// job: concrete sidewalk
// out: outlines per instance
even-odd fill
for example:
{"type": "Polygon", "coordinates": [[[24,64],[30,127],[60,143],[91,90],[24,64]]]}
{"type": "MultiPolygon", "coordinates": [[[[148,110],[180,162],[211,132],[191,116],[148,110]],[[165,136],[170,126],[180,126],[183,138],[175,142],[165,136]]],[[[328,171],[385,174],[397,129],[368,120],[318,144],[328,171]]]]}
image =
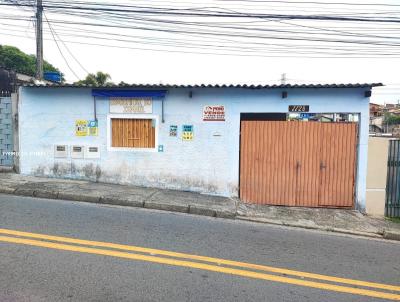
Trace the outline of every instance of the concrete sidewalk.
{"type": "Polygon", "coordinates": [[[195,193],[130,186],[100,183],[78,180],[72,180],[49,178],[42,178],[30,176],[22,176],[18,174],[8,173],[0,173],[0,193],[4,193],[27,196],[31,196],[43,198],[82,201],[86,202],[146,208],[153,209],[187,213],[226,218],[234,218],[236,214],[236,204],[234,200],[222,197],[205,195],[195,193]]]}
{"type": "Polygon", "coordinates": [[[273,206],[266,206],[242,204],[238,204],[237,209],[237,214],[236,218],[257,222],[321,230],[363,236],[396,240],[400,240],[400,223],[393,222],[384,218],[376,218],[364,215],[357,211],[353,210],[318,208],[287,207],[273,206]]]}
{"type": "Polygon", "coordinates": [[[128,206],[170,211],[225,218],[233,218],[258,222],[329,231],[372,237],[400,240],[400,224],[383,219],[379,219],[366,216],[356,211],[335,209],[317,209],[251,205],[245,204],[233,199],[187,192],[111,184],[97,183],[79,180],[70,180],[50,178],[42,178],[11,173],[0,173],[0,193],[55,199],[70,200],[115,205],[128,206]]]}

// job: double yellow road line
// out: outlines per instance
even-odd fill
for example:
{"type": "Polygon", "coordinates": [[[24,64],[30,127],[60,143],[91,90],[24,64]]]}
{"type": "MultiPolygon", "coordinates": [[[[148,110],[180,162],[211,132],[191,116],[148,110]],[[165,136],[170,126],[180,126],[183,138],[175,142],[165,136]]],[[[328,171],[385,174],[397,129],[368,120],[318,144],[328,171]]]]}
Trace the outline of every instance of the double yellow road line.
{"type": "Polygon", "coordinates": [[[94,241],[24,232],[6,229],[0,229],[0,242],[26,245],[66,251],[100,255],[169,265],[203,270],[250,278],[283,283],[337,292],[366,296],[391,300],[400,301],[400,286],[363,281],[298,271],[274,267],[195,255],[128,245],[94,241]]]}

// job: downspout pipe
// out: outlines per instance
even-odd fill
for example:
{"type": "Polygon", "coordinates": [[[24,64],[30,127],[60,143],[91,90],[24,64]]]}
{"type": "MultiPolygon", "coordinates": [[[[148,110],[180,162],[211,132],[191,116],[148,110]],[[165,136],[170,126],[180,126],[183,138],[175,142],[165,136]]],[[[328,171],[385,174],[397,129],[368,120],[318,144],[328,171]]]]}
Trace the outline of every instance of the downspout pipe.
{"type": "Polygon", "coordinates": [[[96,96],[93,96],[93,100],[94,112],[94,120],[97,121],[97,103],[96,96]]]}

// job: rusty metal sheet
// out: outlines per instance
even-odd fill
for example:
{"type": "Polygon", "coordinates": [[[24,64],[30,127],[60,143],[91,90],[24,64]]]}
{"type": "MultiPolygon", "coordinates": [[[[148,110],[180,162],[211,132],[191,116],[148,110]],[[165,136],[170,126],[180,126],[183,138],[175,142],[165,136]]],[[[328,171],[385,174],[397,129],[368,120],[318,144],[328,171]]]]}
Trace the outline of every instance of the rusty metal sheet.
{"type": "Polygon", "coordinates": [[[322,124],[323,130],[323,134],[321,146],[321,178],[319,206],[345,207],[352,207],[354,202],[355,169],[356,157],[357,124],[353,123],[328,123],[322,124]]]}

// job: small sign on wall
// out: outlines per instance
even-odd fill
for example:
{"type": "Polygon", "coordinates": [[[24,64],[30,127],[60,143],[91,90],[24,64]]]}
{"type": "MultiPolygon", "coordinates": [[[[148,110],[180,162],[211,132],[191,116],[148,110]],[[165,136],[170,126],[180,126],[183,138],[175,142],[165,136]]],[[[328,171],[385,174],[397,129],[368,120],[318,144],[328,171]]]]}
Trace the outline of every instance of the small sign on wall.
{"type": "Polygon", "coordinates": [[[205,106],[203,109],[203,121],[225,121],[225,107],[222,105],[213,105],[211,106],[205,106]]]}
{"type": "Polygon", "coordinates": [[[110,113],[136,113],[151,114],[153,110],[152,109],[153,105],[152,98],[110,98],[110,113]]]}
{"type": "Polygon", "coordinates": [[[177,125],[170,125],[169,136],[172,137],[177,137],[178,127],[177,125]]]}
{"type": "Polygon", "coordinates": [[[193,139],[193,125],[183,125],[182,128],[182,140],[185,141],[192,141],[193,139]]]}
{"type": "Polygon", "coordinates": [[[76,120],[75,123],[75,135],[78,136],[87,136],[88,128],[88,121],[86,120],[76,120]]]}
{"type": "Polygon", "coordinates": [[[98,136],[98,121],[96,120],[92,120],[88,122],[88,135],[91,136],[98,136]]]}

